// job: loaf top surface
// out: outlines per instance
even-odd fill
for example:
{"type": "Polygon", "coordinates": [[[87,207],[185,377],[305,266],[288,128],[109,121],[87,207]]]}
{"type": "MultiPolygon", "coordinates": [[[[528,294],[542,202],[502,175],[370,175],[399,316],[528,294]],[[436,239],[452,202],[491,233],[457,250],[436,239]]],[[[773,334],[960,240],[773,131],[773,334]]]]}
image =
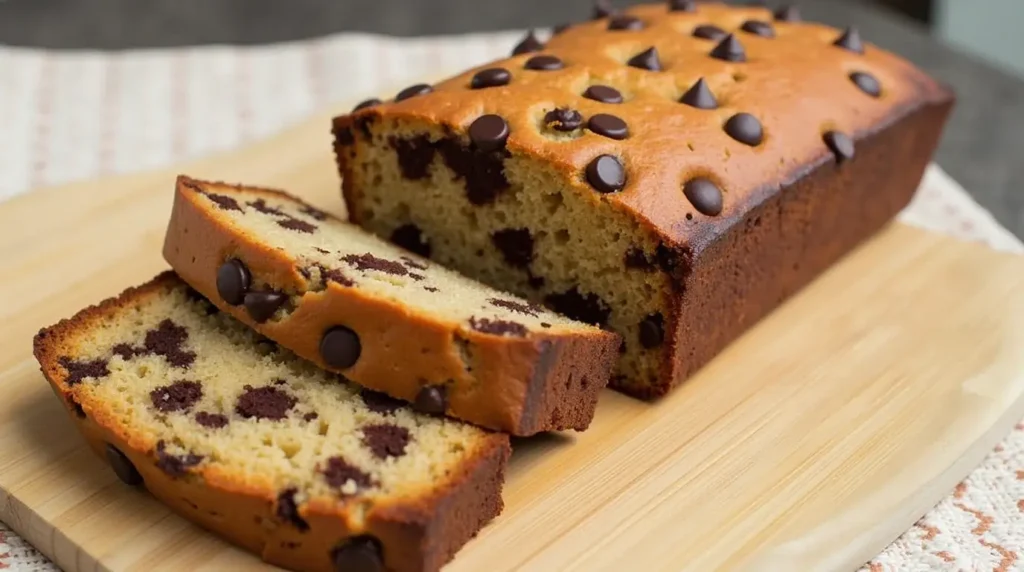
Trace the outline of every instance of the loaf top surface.
{"type": "MultiPolygon", "coordinates": [[[[469,126],[483,115],[495,114],[507,122],[507,152],[538,157],[563,172],[579,191],[627,211],[673,241],[684,244],[711,239],[766,195],[827,160],[850,158],[855,141],[895,121],[917,107],[952,100],[951,92],[904,60],[860,39],[860,34],[802,20],[792,11],[783,16],[761,7],[734,7],[721,4],[676,1],[638,6],[566,28],[544,43],[525,41],[511,58],[485,64],[425,89],[412,89],[394,99],[335,119],[335,130],[384,117],[413,126],[421,123],[440,124],[469,141],[469,126]],[[620,191],[598,192],[586,170],[600,155],[609,155],[620,163],[626,180],[620,191]],[[581,115],[580,127],[567,132],[553,129],[547,114],[556,108],[575,110],[581,115]],[[495,68],[508,71],[508,81],[493,79],[502,72],[483,72],[495,68]],[[592,119],[599,114],[612,115],[622,122],[602,117],[595,128],[592,119]],[[613,92],[592,86],[608,86],[621,95],[621,103],[613,92]]],[[[602,164],[605,179],[616,176],[614,164],[602,164]]]]}
{"type": "Polygon", "coordinates": [[[508,447],[507,438],[453,420],[418,414],[387,396],[359,389],[335,374],[326,373],[262,337],[208,303],[170,272],[40,332],[35,341],[35,354],[50,381],[80,417],[92,419],[172,477],[201,476],[212,487],[275,501],[279,515],[302,529],[307,511],[345,517],[349,530],[359,531],[375,509],[398,505],[429,510],[433,501],[466,477],[480,458],[496,448],[508,447]]]}

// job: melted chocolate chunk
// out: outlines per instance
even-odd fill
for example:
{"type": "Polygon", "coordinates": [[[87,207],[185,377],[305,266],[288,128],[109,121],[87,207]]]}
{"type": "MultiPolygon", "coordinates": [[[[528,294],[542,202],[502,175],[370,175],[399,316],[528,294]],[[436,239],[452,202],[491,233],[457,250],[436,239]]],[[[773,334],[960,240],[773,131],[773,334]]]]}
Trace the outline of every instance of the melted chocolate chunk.
{"type": "Polygon", "coordinates": [[[387,423],[363,426],[363,443],[377,458],[384,459],[388,457],[402,457],[411,439],[410,433],[406,428],[387,423]]]}
{"type": "Polygon", "coordinates": [[[551,129],[562,132],[570,132],[579,128],[582,124],[582,116],[578,111],[568,108],[557,108],[546,113],[544,120],[545,126],[551,129]]]}
{"type": "Polygon", "coordinates": [[[310,412],[303,415],[303,420],[307,422],[310,422],[315,420],[319,418],[319,417],[318,413],[314,412],[310,412]]]}
{"type": "Polygon", "coordinates": [[[262,292],[251,292],[246,294],[244,298],[244,305],[250,317],[257,323],[263,323],[270,319],[282,305],[286,302],[288,298],[285,294],[274,291],[266,291],[262,292]]]}
{"type": "Polygon", "coordinates": [[[279,208],[268,205],[265,200],[261,198],[247,204],[262,213],[277,216],[289,216],[279,208]]]}
{"type": "Polygon", "coordinates": [[[404,264],[411,269],[422,270],[427,270],[429,266],[425,264],[406,256],[402,256],[401,259],[404,264]]]}
{"type": "Polygon", "coordinates": [[[399,276],[407,275],[409,271],[404,265],[399,262],[385,259],[377,257],[369,253],[363,254],[352,254],[344,256],[343,260],[359,270],[364,271],[373,270],[388,274],[399,276]]]}
{"type": "Polygon", "coordinates": [[[369,389],[364,388],[360,390],[360,396],[364,404],[370,411],[381,414],[392,414],[396,411],[402,408],[405,404],[401,401],[381,392],[374,391],[369,389]]]}
{"type": "Polygon", "coordinates": [[[638,247],[632,247],[626,251],[624,258],[624,264],[627,269],[637,269],[645,271],[650,271],[654,269],[654,263],[649,260],[643,250],[638,247]]]}
{"type": "Polygon", "coordinates": [[[642,346],[647,349],[651,349],[660,346],[664,340],[664,319],[661,313],[655,313],[648,316],[641,321],[639,325],[639,340],[642,346]]]}
{"type": "Polygon", "coordinates": [[[194,361],[196,356],[193,352],[185,351],[183,346],[188,337],[187,330],[168,319],[164,319],[155,330],[147,331],[143,347],[133,347],[128,344],[118,344],[113,349],[114,353],[127,360],[136,356],[149,355],[157,355],[162,357],[171,365],[175,367],[188,368],[194,361]]]}
{"type": "Polygon", "coordinates": [[[290,409],[297,403],[297,399],[288,393],[273,386],[267,386],[256,388],[246,384],[245,392],[240,395],[236,403],[235,412],[246,419],[269,420],[282,420],[286,418],[290,409]]]}
{"type": "Polygon", "coordinates": [[[533,259],[534,240],[528,228],[520,229],[505,229],[497,231],[491,235],[492,242],[502,254],[506,263],[514,267],[523,268],[528,267],[533,259]]]}
{"type": "Polygon", "coordinates": [[[250,272],[244,263],[236,258],[232,258],[223,263],[218,270],[216,280],[216,285],[218,293],[223,300],[229,304],[235,306],[242,304],[244,300],[244,296],[251,286],[251,276],[250,272]]]}
{"type": "Polygon", "coordinates": [[[172,477],[178,477],[183,476],[188,473],[188,470],[202,462],[203,456],[190,453],[183,455],[172,455],[165,452],[166,443],[161,439],[157,444],[157,459],[156,466],[172,477]]]}
{"type": "Polygon", "coordinates": [[[447,399],[447,388],[443,385],[427,385],[420,388],[413,403],[413,408],[421,413],[437,415],[444,414],[447,409],[448,404],[447,399]]]}
{"type": "Polygon", "coordinates": [[[530,316],[537,317],[542,309],[535,304],[522,302],[498,299],[499,298],[491,298],[487,300],[491,305],[530,316]]]}
{"type": "Polygon", "coordinates": [[[229,196],[214,193],[204,192],[205,196],[217,205],[221,210],[232,210],[240,212],[244,212],[238,202],[233,198],[229,196]]]}
{"type": "Polygon", "coordinates": [[[346,276],[340,269],[327,269],[321,266],[320,265],[321,275],[325,281],[335,282],[339,285],[349,287],[354,286],[354,281],[346,276]]]}
{"type": "Polygon", "coordinates": [[[397,228],[393,231],[390,237],[391,242],[411,252],[413,252],[421,256],[429,258],[431,254],[431,246],[429,241],[424,236],[420,228],[414,224],[408,223],[397,228]]]}
{"type": "Polygon", "coordinates": [[[143,484],[143,478],[134,465],[122,451],[113,445],[107,443],[105,449],[107,460],[115,474],[122,482],[130,486],[137,486],[143,484]]]}
{"type": "Polygon", "coordinates": [[[298,505],[295,498],[298,491],[298,488],[289,488],[284,490],[278,495],[276,512],[276,516],[281,520],[285,522],[290,523],[294,526],[301,532],[305,532],[309,530],[309,524],[301,517],[298,505]]]}
{"type": "Polygon", "coordinates": [[[306,234],[312,234],[318,227],[306,221],[290,216],[286,218],[277,220],[276,223],[283,228],[306,234]]]}
{"type": "Polygon", "coordinates": [[[194,381],[177,381],[170,385],[156,388],[150,392],[150,397],[154,407],[159,411],[164,413],[186,411],[200,401],[203,395],[202,385],[194,381]]]}
{"type": "Polygon", "coordinates": [[[330,487],[341,489],[350,481],[354,482],[359,489],[370,487],[372,484],[371,476],[355,466],[349,463],[340,456],[328,458],[325,465],[321,471],[330,487]]]}
{"type": "Polygon", "coordinates": [[[469,321],[470,327],[474,330],[483,333],[501,336],[507,334],[516,337],[525,337],[528,333],[528,329],[523,325],[519,323],[506,320],[491,319],[471,317],[469,321]]]}
{"type": "Polygon", "coordinates": [[[352,130],[348,127],[337,127],[334,132],[335,138],[335,145],[340,146],[348,146],[354,144],[355,140],[352,130]]]}
{"type": "Polygon", "coordinates": [[[381,543],[372,537],[364,535],[350,539],[331,550],[331,558],[336,572],[384,572],[384,567],[381,543]]]}
{"type": "Polygon", "coordinates": [[[220,414],[205,412],[199,412],[194,417],[195,421],[201,426],[212,429],[217,429],[225,427],[230,422],[227,416],[220,414]]]}
{"type": "Polygon", "coordinates": [[[409,180],[420,180],[429,176],[429,168],[434,158],[435,148],[427,135],[419,135],[409,138],[389,137],[389,146],[395,149],[400,170],[403,177],[409,180]]]}
{"type": "Polygon", "coordinates": [[[606,324],[611,313],[610,307],[596,294],[590,293],[584,295],[580,293],[577,287],[573,287],[572,289],[560,294],[549,294],[545,299],[546,303],[556,311],[570,318],[589,324],[602,326],[606,324]]]}
{"type": "Polygon", "coordinates": [[[471,204],[478,205],[488,204],[494,201],[500,193],[511,187],[504,173],[504,159],[510,155],[505,149],[489,152],[484,152],[463,144],[455,138],[446,138],[438,142],[438,148],[447,167],[455,173],[456,177],[464,179],[467,197],[471,204]]]}
{"type": "Polygon", "coordinates": [[[88,361],[78,361],[65,357],[60,357],[57,362],[67,371],[67,375],[65,379],[65,384],[70,387],[82,382],[86,378],[98,379],[106,376],[110,374],[108,367],[108,360],[104,359],[100,359],[88,361]]]}

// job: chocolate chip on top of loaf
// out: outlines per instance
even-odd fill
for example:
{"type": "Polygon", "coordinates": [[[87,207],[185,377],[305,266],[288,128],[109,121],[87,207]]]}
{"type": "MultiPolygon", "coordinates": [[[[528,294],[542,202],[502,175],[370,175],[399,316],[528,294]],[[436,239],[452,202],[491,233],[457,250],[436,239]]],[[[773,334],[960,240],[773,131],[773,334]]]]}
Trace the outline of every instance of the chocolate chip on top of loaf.
{"type": "Polygon", "coordinates": [[[704,364],[743,331],[888,220],[908,201],[930,156],[953,99],[946,89],[901,59],[863,41],[854,28],[843,30],[801,20],[797,11],[671,1],[618,10],[603,5],[589,21],[562,28],[507,59],[488,63],[397,101],[379,102],[334,119],[335,150],[351,219],[380,236],[402,242],[413,236],[433,260],[551,307],[567,315],[617,331],[625,338],[613,386],[638,396],[660,396],[704,364]]]}
{"type": "MultiPolygon", "coordinates": [[[[567,318],[528,301],[475,282],[414,253],[425,245],[414,230],[398,229],[406,250],[346,222],[335,219],[280,191],[226,185],[180,177],[164,249],[165,258],[183,279],[223,309],[294,352],[359,384],[407,401],[419,410],[449,416],[522,436],[548,430],[585,429],[593,417],[600,389],[607,385],[619,345],[618,335],[567,318]]],[[[527,261],[529,233],[502,235],[509,256],[527,261]]],[[[490,125],[482,136],[501,137],[490,125]]]]}
{"type": "Polygon", "coordinates": [[[293,570],[436,570],[501,509],[501,484],[509,447],[507,437],[441,417],[419,414],[396,400],[360,388],[293,355],[210,305],[173,274],[169,273],[40,332],[35,341],[35,354],[57,395],[62,396],[91,447],[109,462],[114,473],[128,485],[142,485],[176,512],[273,562],[293,570]]]}

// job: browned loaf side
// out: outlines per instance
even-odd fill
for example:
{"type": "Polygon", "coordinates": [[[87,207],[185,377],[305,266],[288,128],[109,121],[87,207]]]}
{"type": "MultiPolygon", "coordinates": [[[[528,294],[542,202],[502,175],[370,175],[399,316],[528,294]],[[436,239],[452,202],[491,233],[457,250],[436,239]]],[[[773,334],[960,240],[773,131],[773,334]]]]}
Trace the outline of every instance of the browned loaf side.
{"type": "Polygon", "coordinates": [[[501,510],[503,472],[510,450],[508,438],[448,419],[419,414],[384,395],[363,390],[302,360],[217,310],[171,273],[167,273],[40,332],[35,339],[35,353],[45,376],[90,445],[125,483],[144,487],[180,515],[279,566],[298,571],[356,570],[436,571],[501,510]]]}
{"type": "Polygon", "coordinates": [[[593,418],[600,390],[607,385],[619,343],[618,335],[578,323],[515,296],[484,286],[382,240],[354,225],[335,219],[282,192],[198,181],[183,177],[178,182],[163,255],[181,277],[221,309],[294,352],[361,385],[412,403],[421,412],[449,415],[488,428],[523,436],[550,430],[585,429],[593,418]]]}
{"type": "Polygon", "coordinates": [[[545,44],[529,36],[509,59],[489,63],[432,86],[412,86],[387,102],[370,101],[334,121],[335,149],[351,219],[375,233],[480,280],[545,304],[571,317],[610,328],[625,338],[612,386],[638,397],[660,396],[680,383],[766,314],[890,220],[909,201],[936,146],[954,99],[949,91],[899,58],[861,40],[857,32],[800,21],[796,12],[678,1],[640,6],[561,29],[545,44]]]}

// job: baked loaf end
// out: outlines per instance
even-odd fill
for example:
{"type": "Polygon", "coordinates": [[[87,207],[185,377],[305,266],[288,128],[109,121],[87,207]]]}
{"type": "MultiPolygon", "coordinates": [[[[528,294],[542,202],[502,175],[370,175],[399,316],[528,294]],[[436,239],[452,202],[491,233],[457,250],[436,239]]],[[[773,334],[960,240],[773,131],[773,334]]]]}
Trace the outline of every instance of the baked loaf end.
{"type": "Polygon", "coordinates": [[[383,240],[354,225],[336,219],[280,191],[204,182],[180,177],[163,253],[178,275],[223,310],[294,352],[359,384],[410,402],[421,412],[446,414],[472,423],[518,435],[530,435],[544,430],[585,429],[593,418],[600,390],[608,384],[620,340],[616,334],[568,319],[525,300],[482,285],[383,240]]]}
{"type": "Polygon", "coordinates": [[[862,42],[858,34],[796,19],[791,10],[775,16],[765,8],[677,1],[641,6],[566,28],[545,44],[527,37],[513,57],[476,68],[433,86],[411,86],[386,103],[371,101],[334,120],[335,150],[351,219],[374,232],[476,278],[544,303],[568,316],[608,327],[624,336],[624,349],[611,385],[635,396],[659,396],[678,384],[778,304],[883,225],[908,202],[935,147],[953,98],[946,89],[892,54],[862,42]]]}
{"type": "Polygon", "coordinates": [[[45,375],[92,447],[125,483],[142,485],[176,512],[277,565],[301,571],[340,570],[436,571],[500,511],[503,472],[510,450],[507,437],[444,418],[421,415],[382,395],[359,389],[333,374],[326,373],[261,337],[203,300],[172,274],[168,273],[38,333],[34,352],[45,375]]]}

